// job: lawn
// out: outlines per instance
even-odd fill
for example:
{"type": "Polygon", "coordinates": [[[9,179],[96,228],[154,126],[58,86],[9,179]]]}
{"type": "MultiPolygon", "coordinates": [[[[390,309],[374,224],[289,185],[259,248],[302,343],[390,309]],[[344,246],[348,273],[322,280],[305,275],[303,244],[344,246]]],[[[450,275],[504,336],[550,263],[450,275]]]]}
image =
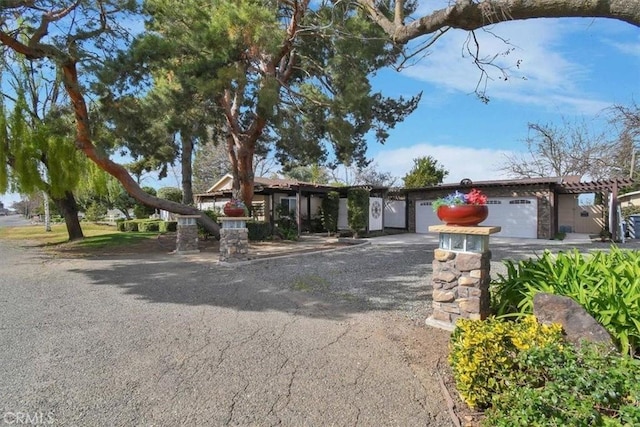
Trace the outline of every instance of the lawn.
{"type": "Polygon", "coordinates": [[[81,226],[86,239],[78,241],[68,242],[68,235],[64,224],[53,224],[50,232],[46,232],[43,224],[14,227],[4,227],[0,228],[0,239],[24,242],[34,246],[59,246],[63,244],[68,249],[72,247],[87,249],[96,249],[100,248],[124,246],[138,243],[158,236],[158,232],[146,232],[126,233],[118,232],[115,226],[104,225],[87,222],[83,222],[81,226]]]}

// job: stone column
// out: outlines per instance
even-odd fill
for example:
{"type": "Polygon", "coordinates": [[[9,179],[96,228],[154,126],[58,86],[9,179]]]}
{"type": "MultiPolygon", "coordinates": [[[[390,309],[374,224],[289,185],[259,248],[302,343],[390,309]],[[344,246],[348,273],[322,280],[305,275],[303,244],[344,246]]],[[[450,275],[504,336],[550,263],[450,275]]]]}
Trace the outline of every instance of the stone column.
{"type": "Polygon", "coordinates": [[[248,250],[249,246],[248,235],[248,230],[245,222],[251,218],[246,217],[228,217],[219,219],[222,221],[222,228],[220,231],[220,241],[219,258],[220,262],[235,262],[248,260],[248,250]]]}
{"type": "Polygon", "coordinates": [[[440,246],[434,252],[433,269],[431,282],[433,291],[433,314],[425,321],[429,325],[452,330],[457,319],[461,317],[470,319],[483,320],[490,314],[490,296],[489,292],[491,252],[488,248],[489,235],[500,231],[500,227],[492,227],[480,226],[473,227],[451,226],[431,226],[428,231],[436,231],[440,233],[440,246]]]}
{"type": "Polygon", "coordinates": [[[198,236],[197,219],[201,216],[197,215],[177,215],[177,236],[176,249],[175,253],[180,254],[197,253],[199,252],[198,245],[198,236]]]}

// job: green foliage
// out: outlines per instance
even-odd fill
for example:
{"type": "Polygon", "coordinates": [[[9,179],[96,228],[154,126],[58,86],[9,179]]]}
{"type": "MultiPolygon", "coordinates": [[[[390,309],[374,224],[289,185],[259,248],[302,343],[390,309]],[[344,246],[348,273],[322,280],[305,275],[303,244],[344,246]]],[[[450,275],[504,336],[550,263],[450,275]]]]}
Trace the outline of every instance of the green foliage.
{"type": "Polygon", "coordinates": [[[107,209],[101,204],[96,202],[92,202],[85,211],[85,218],[90,221],[96,222],[104,218],[107,213],[107,209]]]}
{"type": "Polygon", "coordinates": [[[138,221],[134,220],[128,220],[123,222],[124,230],[126,232],[138,232],[138,221]]]}
{"type": "Polygon", "coordinates": [[[338,192],[334,191],[330,191],[321,201],[321,215],[322,223],[324,227],[329,233],[333,233],[337,232],[338,227],[339,205],[340,196],[338,192]]]}
{"type": "Polygon", "coordinates": [[[492,285],[492,304],[494,312],[500,316],[533,313],[533,298],[536,293],[543,292],[567,296],[575,300],[601,324],[613,336],[623,353],[636,354],[640,348],[640,251],[623,250],[613,246],[609,252],[596,251],[584,256],[576,250],[554,256],[548,250],[536,259],[523,260],[517,263],[506,261],[507,275],[499,275],[492,285]]]}
{"type": "MultiPolygon", "coordinates": [[[[218,222],[218,218],[220,214],[221,213],[217,210],[212,210],[210,209],[208,210],[201,211],[215,222],[218,222]]],[[[205,237],[203,238],[207,238],[211,235],[199,222],[198,224],[198,231],[199,235],[205,237]]]]}
{"type": "Polygon", "coordinates": [[[249,221],[251,222],[247,222],[248,236],[249,241],[262,241],[270,239],[272,236],[272,229],[271,225],[267,222],[253,222],[249,221]]]}
{"type": "MultiPolygon", "coordinates": [[[[133,210],[134,214],[137,219],[143,219],[147,218],[155,213],[155,208],[145,205],[141,203],[135,203],[133,210]]],[[[157,194],[155,189],[151,187],[142,187],[142,190],[149,194],[156,196],[157,194]]]]}
{"type": "Polygon", "coordinates": [[[436,185],[442,183],[444,179],[449,173],[442,165],[439,165],[437,160],[430,156],[413,159],[414,163],[412,170],[407,173],[403,179],[405,188],[421,188],[436,185]]]}
{"type": "Polygon", "coordinates": [[[281,206],[277,206],[276,210],[278,217],[274,234],[279,235],[282,239],[287,240],[293,241],[298,240],[298,227],[297,223],[295,219],[295,212],[286,212],[281,206]]]}
{"type": "Polygon", "coordinates": [[[171,187],[164,187],[157,190],[157,195],[159,198],[171,201],[178,203],[182,202],[183,193],[179,188],[171,187]]]}
{"type": "Polygon", "coordinates": [[[119,219],[117,220],[116,221],[116,227],[119,232],[124,232],[126,231],[125,226],[125,220],[123,219],[119,219]]]}
{"type": "Polygon", "coordinates": [[[159,230],[160,225],[159,224],[163,221],[159,220],[143,220],[141,221],[137,221],[138,223],[138,231],[141,232],[158,232],[159,230]]]}
{"type": "Polygon", "coordinates": [[[610,353],[593,345],[584,345],[577,349],[570,345],[554,344],[540,347],[535,346],[521,353],[517,361],[519,368],[527,372],[530,378],[527,384],[511,384],[493,398],[491,407],[487,412],[483,425],[494,427],[529,426],[640,426],[640,361],[610,353]]]}
{"type": "Polygon", "coordinates": [[[526,316],[521,321],[509,322],[493,318],[482,321],[459,319],[451,337],[449,362],[452,367],[457,389],[462,399],[471,407],[482,408],[488,407],[493,396],[519,384],[525,384],[529,379],[526,372],[519,366],[518,357],[521,352],[533,346],[544,347],[561,341],[561,325],[546,326],[539,324],[534,316],[526,316]]]}
{"type": "Polygon", "coordinates": [[[173,232],[177,231],[177,221],[161,221],[159,225],[159,231],[160,233],[173,232]]]}
{"type": "Polygon", "coordinates": [[[364,232],[365,232],[368,226],[369,212],[369,191],[362,188],[354,188],[349,190],[347,194],[348,216],[348,225],[353,232],[355,237],[364,232]]]}

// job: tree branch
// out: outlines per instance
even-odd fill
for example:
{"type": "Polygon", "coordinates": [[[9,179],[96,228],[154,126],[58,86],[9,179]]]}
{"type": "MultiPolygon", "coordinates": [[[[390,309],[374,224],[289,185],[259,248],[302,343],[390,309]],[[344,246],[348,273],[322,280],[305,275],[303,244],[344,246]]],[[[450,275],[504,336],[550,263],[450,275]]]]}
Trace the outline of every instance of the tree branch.
{"type": "Polygon", "coordinates": [[[452,5],[423,16],[408,24],[402,24],[397,14],[399,4],[401,11],[404,0],[396,0],[396,16],[393,22],[388,19],[376,5],[375,0],[357,0],[367,12],[373,21],[377,23],[395,43],[405,44],[411,40],[437,31],[449,27],[471,31],[500,22],[538,18],[587,17],[593,18],[597,17],[614,19],[629,23],[636,26],[640,26],[640,0],[532,0],[528,1],[518,0],[457,0],[452,5]]]}

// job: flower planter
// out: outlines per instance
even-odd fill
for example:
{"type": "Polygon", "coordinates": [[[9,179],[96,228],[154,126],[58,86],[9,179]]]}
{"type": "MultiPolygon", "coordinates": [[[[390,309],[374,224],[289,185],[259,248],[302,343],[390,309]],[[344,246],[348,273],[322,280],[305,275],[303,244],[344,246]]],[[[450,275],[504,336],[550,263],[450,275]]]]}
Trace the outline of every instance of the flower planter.
{"type": "Polygon", "coordinates": [[[224,205],[223,210],[224,214],[228,217],[240,217],[244,216],[245,211],[244,208],[235,206],[230,206],[224,205]]]}
{"type": "Polygon", "coordinates": [[[476,226],[486,219],[488,215],[488,209],[487,205],[481,205],[463,204],[461,205],[449,205],[439,206],[436,213],[439,219],[448,225],[469,226],[476,226]]]}

